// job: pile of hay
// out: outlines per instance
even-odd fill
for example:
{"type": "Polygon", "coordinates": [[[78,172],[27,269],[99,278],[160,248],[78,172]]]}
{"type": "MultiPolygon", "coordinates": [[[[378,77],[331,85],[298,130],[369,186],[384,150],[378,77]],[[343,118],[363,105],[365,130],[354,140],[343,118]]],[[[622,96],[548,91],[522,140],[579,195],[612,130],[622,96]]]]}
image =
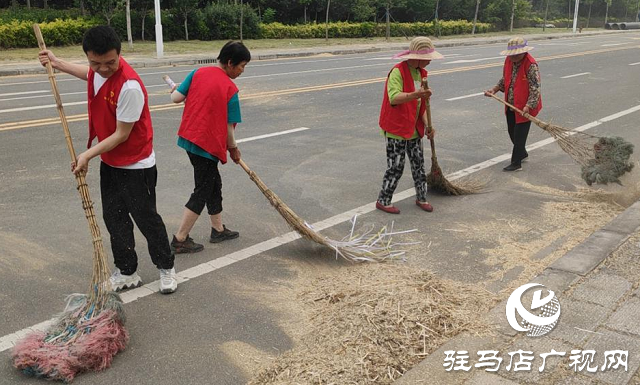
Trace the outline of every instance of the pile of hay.
{"type": "Polygon", "coordinates": [[[601,184],[616,183],[621,184],[619,177],[627,172],[631,171],[634,165],[629,159],[634,149],[634,145],[619,137],[601,137],[594,146],[594,157],[586,162],[582,168],[582,177],[589,186],[594,183],[601,184]]]}
{"type": "Polygon", "coordinates": [[[484,334],[488,329],[480,320],[493,303],[490,293],[457,283],[440,279],[428,272],[400,266],[380,265],[362,265],[341,270],[335,275],[323,277],[310,283],[311,288],[299,295],[309,309],[308,325],[305,333],[295,348],[276,358],[270,366],[261,370],[249,383],[254,384],[287,384],[296,383],[331,384],[390,384],[450,338],[463,331],[469,331],[475,334],[484,334]]]}

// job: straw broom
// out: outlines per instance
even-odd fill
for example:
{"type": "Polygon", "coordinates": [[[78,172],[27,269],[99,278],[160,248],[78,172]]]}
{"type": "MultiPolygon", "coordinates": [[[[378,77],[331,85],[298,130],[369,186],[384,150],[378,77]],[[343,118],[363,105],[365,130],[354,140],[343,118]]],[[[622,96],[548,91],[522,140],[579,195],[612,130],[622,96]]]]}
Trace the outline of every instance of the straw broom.
{"type": "MultiPolygon", "coordinates": [[[[107,265],[107,260],[84,172],[80,172],[75,176],[86,218],[88,222],[94,249],[91,285],[87,294],[73,294],[68,297],[64,311],[56,317],[53,324],[44,332],[33,332],[17,343],[12,353],[13,365],[27,375],[68,382],[72,381],[77,374],[90,370],[99,371],[109,367],[114,355],[123,350],[128,342],[129,336],[124,327],[125,318],[122,301],[116,293],[110,291],[109,282],[110,271],[107,265]]],[[[68,150],[72,161],[76,162],[76,156],[52,66],[48,62],[46,67],[63,129],[68,150]]],[[[34,23],[33,28],[41,51],[46,48],[39,26],[34,23]]]]}
{"type": "Polygon", "coordinates": [[[262,181],[246,164],[242,159],[238,163],[265,196],[270,203],[286,221],[289,226],[303,238],[335,250],[336,255],[353,262],[380,262],[385,260],[402,256],[405,252],[397,249],[398,246],[410,244],[392,243],[392,236],[417,231],[413,230],[393,232],[393,223],[390,228],[384,227],[376,233],[371,226],[357,234],[355,232],[356,216],[351,221],[352,227],[349,235],[342,240],[338,241],[325,237],[318,233],[292,210],[272,191],[262,181]]]}
{"type": "MultiPolygon", "coordinates": [[[[427,177],[427,185],[429,189],[448,195],[466,195],[480,192],[484,188],[482,184],[471,181],[467,181],[466,186],[457,185],[452,183],[446,179],[438,163],[436,155],[434,138],[433,136],[429,137],[431,149],[431,169],[427,177]]],[[[427,124],[426,131],[429,132],[433,128],[432,123],[430,105],[430,99],[424,97],[423,102],[426,106],[427,124]]],[[[422,79],[422,88],[426,90],[428,87],[428,82],[426,77],[422,79]]]]}
{"type": "Polygon", "coordinates": [[[619,177],[626,173],[631,171],[634,165],[629,159],[634,147],[631,143],[620,137],[600,137],[545,122],[521,110],[491,93],[491,97],[520,114],[534,123],[552,136],[564,152],[571,156],[576,162],[582,166],[582,177],[589,186],[594,183],[605,184],[612,182],[621,184],[619,177]]]}

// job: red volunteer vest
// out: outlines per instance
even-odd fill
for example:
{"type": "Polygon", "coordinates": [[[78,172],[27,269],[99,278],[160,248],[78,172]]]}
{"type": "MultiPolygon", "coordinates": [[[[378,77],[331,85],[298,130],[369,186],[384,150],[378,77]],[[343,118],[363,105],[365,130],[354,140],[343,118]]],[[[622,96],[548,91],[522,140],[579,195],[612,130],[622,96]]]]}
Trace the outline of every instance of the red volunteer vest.
{"type": "Polygon", "coordinates": [[[228,102],[239,90],[223,69],[216,67],[204,67],[199,69],[194,73],[185,104],[182,120],[178,133],[179,136],[195,144],[218,159],[224,164],[227,160],[227,142],[228,102]]]}
{"type": "MultiPolygon", "coordinates": [[[[413,100],[402,104],[392,105],[389,100],[387,87],[389,75],[388,75],[384,91],[383,101],[380,114],[379,123],[380,127],[385,131],[391,134],[397,135],[407,139],[411,138],[414,134],[416,128],[421,139],[424,135],[425,128],[421,116],[425,113],[426,107],[426,103],[420,103],[420,110],[416,121],[417,100],[413,100]]],[[[393,67],[399,68],[403,81],[403,92],[407,93],[415,91],[415,86],[407,61],[404,61],[393,67]]],[[[427,71],[421,68],[420,71],[422,78],[427,77],[427,71]]]]}
{"type": "MultiPolygon", "coordinates": [[[[527,77],[527,73],[531,65],[537,63],[531,55],[527,53],[523,59],[517,72],[516,81],[514,85],[514,101],[513,105],[519,109],[522,110],[526,104],[529,96],[529,85],[527,77]]],[[[507,96],[511,81],[511,76],[513,65],[512,61],[507,56],[503,69],[503,76],[505,84],[505,100],[507,100],[507,96]]],[[[541,95],[538,104],[536,108],[530,110],[529,114],[536,117],[542,108],[542,99],[541,95]]],[[[521,123],[529,121],[525,117],[516,112],[516,123],[521,123]]],[[[505,114],[506,112],[508,107],[505,107],[505,114]]]]}
{"type": "Polygon", "coordinates": [[[121,56],[118,70],[108,79],[94,96],[94,82],[95,72],[90,69],[88,75],[88,105],[89,127],[89,137],[87,148],[91,147],[93,140],[97,137],[98,141],[102,141],[114,133],[116,129],[116,111],[118,98],[123,84],[129,80],[136,80],[140,85],[144,95],[144,106],[140,118],[134,125],[128,139],[111,150],[100,155],[102,161],[111,166],[126,166],[137,162],[150,156],[153,149],[153,129],[148,104],[148,97],[147,92],[139,76],[121,56]]]}

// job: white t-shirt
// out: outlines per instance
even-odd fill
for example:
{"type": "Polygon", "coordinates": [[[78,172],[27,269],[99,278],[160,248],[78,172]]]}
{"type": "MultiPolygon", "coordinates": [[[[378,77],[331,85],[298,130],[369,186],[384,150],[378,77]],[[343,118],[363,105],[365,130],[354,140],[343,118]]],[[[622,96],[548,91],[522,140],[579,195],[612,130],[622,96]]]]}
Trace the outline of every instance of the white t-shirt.
{"type": "MultiPolygon", "coordinates": [[[[127,123],[137,122],[140,118],[144,107],[144,94],[138,81],[134,80],[128,80],[123,85],[117,100],[116,113],[116,120],[127,123]]],[[[135,163],[124,166],[117,166],[117,168],[126,169],[143,169],[155,166],[155,154],[153,150],[150,156],[135,163]]],[[[94,86],[94,96],[99,92],[100,88],[104,85],[108,78],[102,78],[99,74],[95,73],[93,84],[94,86]]]]}

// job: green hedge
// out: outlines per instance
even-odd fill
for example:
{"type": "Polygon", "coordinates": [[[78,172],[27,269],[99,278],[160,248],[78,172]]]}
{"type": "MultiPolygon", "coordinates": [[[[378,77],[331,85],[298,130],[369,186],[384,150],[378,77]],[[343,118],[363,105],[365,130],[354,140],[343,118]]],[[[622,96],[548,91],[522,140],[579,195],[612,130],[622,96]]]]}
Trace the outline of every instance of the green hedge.
{"type": "MultiPolygon", "coordinates": [[[[437,35],[437,28],[439,27],[441,35],[451,35],[471,33],[473,23],[465,20],[454,20],[450,21],[440,21],[437,26],[433,22],[425,23],[421,22],[411,23],[390,23],[390,34],[395,37],[406,36],[432,36],[437,35]]],[[[260,24],[260,37],[266,39],[325,38],[325,24],[313,24],[285,25],[277,22],[268,24],[260,24]]],[[[386,25],[369,22],[358,23],[336,22],[328,24],[328,33],[330,38],[354,38],[381,37],[386,35],[386,25]]],[[[476,23],[476,32],[480,33],[487,32],[493,29],[492,25],[487,23],[476,23]]]]}
{"type": "MultiPolygon", "coordinates": [[[[50,22],[40,23],[40,27],[44,38],[48,45],[53,46],[76,44],[81,43],[85,31],[91,27],[98,24],[99,20],[90,20],[79,18],[63,20],[59,19],[50,22]]],[[[3,22],[0,26],[0,48],[10,48],[37,47],[37,42],[33,30],[33,21],[18,21],[14,20],[9,22],[3,22]]]]}
{"type": "Polygon", "coordinates": [[[80,10],[75,8],[66,10],[46,9],[38,8],[34,7],[29,9],[25,8],[17,8],[12,7],[4,9],[0,9],[0,25],[14,20],[20,21],[43,22],[51,22],[57,19],[75,19],[82,16],[80,10]]]}

